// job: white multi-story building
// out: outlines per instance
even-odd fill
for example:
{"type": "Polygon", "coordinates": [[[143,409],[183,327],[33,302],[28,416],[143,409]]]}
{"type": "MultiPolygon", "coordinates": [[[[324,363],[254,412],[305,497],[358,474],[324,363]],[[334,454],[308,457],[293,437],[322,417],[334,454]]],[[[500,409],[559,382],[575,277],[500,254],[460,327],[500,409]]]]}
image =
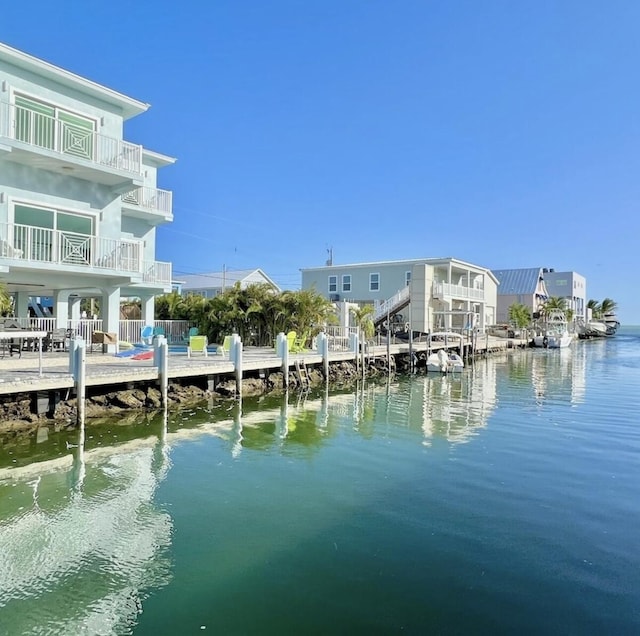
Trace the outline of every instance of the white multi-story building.
{"type": "Polygon", "coordinates": [[[376,321],[383,320],[384,316],[403,311],[403,320],[411,323],[412,330],[424,332],[448,328],[462,329],[472,325],[481,329],[495,322],[497,302],[497,280],[489,269],[453,258],[428,258],[421,259],[375,262],[302,269],[302,289],[313,289],[335,302],[343,301],[360,304],[373,304],[376,311],[376,321]],[[411,305],[410,319],[407,309],[411,305]]]}
{"type": "Polygon", "coordinates": [[[79,318],[81,298],[98,298],[104,330],[117,332],[121,296],[141,298],[143,320],[153,321],[154,296],[171,290],[171,263],[155,261],[157,225],[172,221],[172,192],[156,188],[157,169],[174,163],[174,159],[123,139],[123,122],[147,110],[148,105],[10,47],[0,44],[0,282],[13,295],[15,315],[28,317],[30,298],[52,296],[56,326],[66,327],[68,319],[79,318]]]}

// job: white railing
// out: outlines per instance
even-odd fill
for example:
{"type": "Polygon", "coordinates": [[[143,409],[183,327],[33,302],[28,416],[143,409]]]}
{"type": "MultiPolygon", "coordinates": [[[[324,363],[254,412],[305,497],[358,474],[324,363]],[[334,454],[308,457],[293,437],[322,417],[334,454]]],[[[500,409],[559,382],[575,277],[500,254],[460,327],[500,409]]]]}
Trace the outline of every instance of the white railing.
{"type": "Polygon", "coordinates": [[[357,327],[327,326],[323,329],[327,336],[329,351],[348,351],[349,349],[350,338],[352,334],[356,334],[358,330],[357,327]]]}
{"type": "Polygon", "coordinates": [[[466,299],[484,301],[484,290],[461,285],[457,285],[441,282],[433,282],[432,294],[434,298],[449,298],[453,297],[461,299],[466,299]]]}
{"type": "Polygon", "coordinates": [[[134,241],[108,238],[18,224],[0,224],[0,236],[7,237],[4,241],[11,250],[13,257],[24,261],[90,267],[130,272],[141,272],[142,267],[141,254],[141,243],[134,241]]]}
{"type": "Polygon", "coordinates": [[[148,325],[152,326],[156,335],[164,335],[170,344],[175,343],[185,343],[188,339],[188,334],[189,330],[193,325],[189,321],[179,320],[158,320],[147,322],[140,320],[121,320],[119,324],[119,340],[133,343],[137,343],[141,341],[142,330],[148,325]]]}
{"type": "Polygon", "coordinates": [[[25,108],[6,103],[0,103],[0,136],[16,140],[32,146],[63,155],[71,160],[77,158],[103,166],[131,173],[141,174],[141,166],[142,146],[105,136],[78,125],[25,108]]]}
{"type": "MultiPolygon", "coordinates": [[[[140,343],[142,330],[148,323],[153,327],[155,333],[165,335],[169,343],[183,343],[187,341],[189,329],[193,326],[189,321],[179,320],[156,320],[149,323],[142,320],[119,320],[118,336],[119,340],[134,343],[140,343]]],[[[75,338],[81,338],[90,344],[93,331],[103,331],[103,319],[66,320],[66,328],[70,330],[70,335],[75,338]]],[[[58,326],[55,318],[33,318],[11,318],[19,323],[22,328],[53,332],[58,326]]]]}
{"type": "Polygon", "coordinates": [[[129,204],[151,211],[163,213],[168,215],[172,215],[172,192],[148,187],[140,187],[120,196],[123,202],[129,204]]]}
{"type": "Polygon", "coordinates": [[[156,283],[170,285],[172,276],[172,265],[170,262],[150,261],[145,261],[143,264],[143,281],[149,283],[156,283]]]}
{"type": "Polygon", "coordinates": [[[410,293],[410,286],[407,285],[396,293],[395,295],[383,302],[375,308],[373,321],[376,322],[385,316],[398,306],[404,303],[409,299],[410,293]]]}

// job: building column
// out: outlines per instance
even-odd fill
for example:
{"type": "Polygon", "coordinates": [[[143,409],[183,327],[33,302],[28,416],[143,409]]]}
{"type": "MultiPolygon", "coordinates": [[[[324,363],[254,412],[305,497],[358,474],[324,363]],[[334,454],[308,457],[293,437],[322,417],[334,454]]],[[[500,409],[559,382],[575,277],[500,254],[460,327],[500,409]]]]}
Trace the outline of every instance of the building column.
{"type": "Polygon", "coordinates": [[[14,313],[17,318],[29,318],[29,300],[30,296],[28,292],[24,291],[20,291],[15,293],[14,300],[14,313]]]}
{"type": "Polygon", "coordinates": [[[67,328],[69,311],[69,298],[71,291],[69,290],[55,290],[53,294],[53,303],[56,328],[67,328]]]}
{"type": "Polygon", "coordinates": [[[79,321],[81,318],[81,306],[82,298],[77,296],[71,296],[69,299],[69,316],[72,321],[75,322],[79,321]]]}
{"type": "MultiPolygon", "coordinates": [[[[110,288],[102,289],[101,312],[101,316],[103,323],[103,331],[117,334],[119,338],[120,306],[120,287],[115,288],[110,288]]],[[[116,352],[118,346],[114,345],[107,345],[107,352],[116,352]]]]}
{"type": "Polygon", "coordinates": [[[141,317],[145,325],[154,325],[155,317],[155,296],[140,296],[141,308],[141,317]]]}

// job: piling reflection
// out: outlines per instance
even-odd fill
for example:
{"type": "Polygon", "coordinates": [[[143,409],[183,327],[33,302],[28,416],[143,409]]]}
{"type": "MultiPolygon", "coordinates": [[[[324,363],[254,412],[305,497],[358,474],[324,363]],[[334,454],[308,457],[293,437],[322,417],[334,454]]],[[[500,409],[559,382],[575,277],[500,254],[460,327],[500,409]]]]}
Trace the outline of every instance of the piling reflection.
{"type": "Polygon", "coordinates": [[[513,384],[531,384],[534,400],[538,406],[542,406],[546,400],[567,400],[572,404],[578,404],[584,401],[586,389],[586,376],[587,356],[593,352],[580,344],[567,348],[550,350],[531,350],[508,360],[509,379],[513,384]]]}
{"type": "Polygon", "coordinates": [[[0,469],[0,604],[3,625],[11,625],[11,633],[124,633],[134,624],[147,594],[169,582],[168,549],[173,524],[169,515],[153,504],[154,493],[170,467],[165,416],[159,436],[131,441],[119,447],[86,449],[84,426],[79,429],[75,443],[66,441],[68,455],[12,469],[0,469]]]}
{"type": "Polygon", "coordinates": [[[346,427],[365,437],[373,437],[389,427],[407,428],[419,434],[421,443],[430,444],[433,438],[439,437],[453,443],[466,441],[485,425],[496,404],[496,366],[489,360],[454,376],[429,375],[406,378],[386,379],[383,383],[359,382],[354,390],[330,393],[326,388],[321,394],[286,394],[278,398],[267,398],[256,401],[246,400],[237,404],[238,411],[230,417],[204,423],[194,432],[181,431],[185,435],[210,433],[226,441],[232,456],[237,458],[243,450],[274,450],[286,454],[308,455],[314,453],[346,427]]]}

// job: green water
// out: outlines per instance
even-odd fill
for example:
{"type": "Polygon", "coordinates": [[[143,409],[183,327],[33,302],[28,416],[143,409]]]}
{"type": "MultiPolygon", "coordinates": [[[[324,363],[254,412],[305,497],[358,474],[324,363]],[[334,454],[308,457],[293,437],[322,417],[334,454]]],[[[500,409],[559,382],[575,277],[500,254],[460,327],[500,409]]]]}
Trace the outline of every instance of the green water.
{"type": "Polygon", "coordinates": [[[26,439],[5,438],[0,447],[0,633],[5,634],[497,634],[632,634],[640,632],[640,559],[638,487],[640,448],[640,335],[635,330],[606,341],[575,343],[570,351],[524,351],[481,362],[458,377],[398,378],[340,393],[325,393],[213,405],[139,421],[116,421],[87,427],[83,445],[78,433],[44,432],[26,439]]]}

